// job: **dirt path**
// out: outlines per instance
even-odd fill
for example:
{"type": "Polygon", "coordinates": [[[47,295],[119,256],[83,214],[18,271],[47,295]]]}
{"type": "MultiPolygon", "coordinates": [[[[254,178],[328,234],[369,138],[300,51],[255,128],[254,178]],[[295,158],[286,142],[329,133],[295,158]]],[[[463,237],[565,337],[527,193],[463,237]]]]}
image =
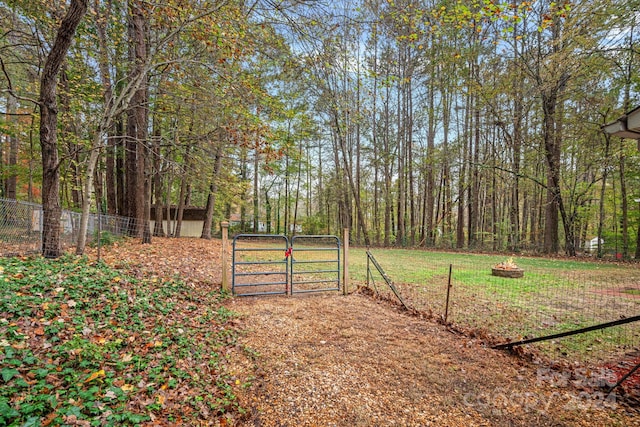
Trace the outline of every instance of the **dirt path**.
{"type": "MultiPolygon", "coordinates": [[[[449,332],[444,326],[405,313],[385,302],[357,293],[347,296],[333,293],[287,297],[243,297],[226,300],[224,305],[240,314],[236,326],[244,331],[234,352],[220,361],[230,360],[237,379],[234,391],[247,412],[237,423],[246,426],[521,426],[561,425],[578,426],[621,426],[640,425],[640,414],[622,403],[618,395],[607,401],[599,388],[591,387],[599,381],[598,373],[565,373],[484,347],[481,342],[449,332]]],[[[105,261],[159,276],[180,276],[188,286],[210,286],[220,282],[220,242],[197,239],[154,239],[154,245],[141,245],[129,242],[110,248],[105,255],[105,261]]]]}
{"type": "MultiPolygon", "coordinates": [[[[595,390],[572,387],[559,376],[516,357],[485,348],[473,340],[455,335],[440,325],[402,313],[389,305],[358,294],[343,296],[336,294],[292,297],[235,298],[227,303],[228,307],[242,314],[246,334],[240,342],[259,354],[236,369],[242,381],[253,376],[252,386],[241,397],[242,405],[250,410],[241,424],[250,426],[426,426],[587,425],[591,426],[638,425],[640,418],[632,414],[616,400],[603,401],[604,397],[595,390]]],[[[572,378],[578,386],[581,379],[572,378]]]]}

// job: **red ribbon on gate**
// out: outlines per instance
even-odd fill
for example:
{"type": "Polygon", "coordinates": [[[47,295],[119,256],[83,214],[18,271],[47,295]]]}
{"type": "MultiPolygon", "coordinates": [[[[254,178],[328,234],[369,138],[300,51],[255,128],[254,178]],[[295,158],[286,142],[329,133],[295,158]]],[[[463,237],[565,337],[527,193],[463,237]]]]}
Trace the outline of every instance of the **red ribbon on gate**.
{"type": "Polygon", "coordinates": [[[285,258],[287,258],[292,255],[292,248],[289,248],[285,250],[285,258]]]}

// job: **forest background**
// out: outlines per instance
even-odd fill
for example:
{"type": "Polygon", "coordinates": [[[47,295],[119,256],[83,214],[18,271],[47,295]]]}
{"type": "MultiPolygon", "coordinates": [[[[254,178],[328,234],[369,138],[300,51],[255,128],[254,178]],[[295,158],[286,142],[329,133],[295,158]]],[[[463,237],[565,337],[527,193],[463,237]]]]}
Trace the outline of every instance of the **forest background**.
{"type": "MultiPolygon", "coordinates": [[[[180,227],[148,229],[150,218],[162,225],[167,206],[177,206],[178,215],[189,205],[206,208],[202,238],[210,238],[214,223],[238,214],[239,229],[283,233],[301,228],[306,234],[332,234],[351,227],[353,243],[369,245],[428,247],[576,255],[594,235],[605,239],[598,256],[611,252],[622,258],[640,258],[640,166],[635,142],[606,135],[601,127],[634,108],[639,90],[638,1],[596,0],[585,2],[461,0],[343,0],[337,1],[285,0],[13,0],[0,2],[0,111],[0,197],[44,203],[44,254],[59,256],[56,232],[61,207],[83,211],[83,219],[99,205],[103,212],[135,219],[130,233],[150,241],[152,235],[180,235],[180,227]]],[[[86,240],[79,238],[77,252],[82,253],[86,240]]]]}

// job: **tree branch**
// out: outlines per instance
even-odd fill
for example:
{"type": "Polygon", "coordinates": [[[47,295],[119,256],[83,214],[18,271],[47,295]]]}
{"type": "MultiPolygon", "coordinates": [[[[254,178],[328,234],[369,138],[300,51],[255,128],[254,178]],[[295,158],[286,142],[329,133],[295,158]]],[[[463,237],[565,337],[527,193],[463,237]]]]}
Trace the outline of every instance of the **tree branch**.
{"type": "Polygon", "coordinates": [[[41,104],[36,100],[31,98],[20,96],[14,92],[12,82],[5,65],[4,61],[0,55],[0,67],[2,70],[2,72],[5,77],[7,81],[7,88],[2,90],[2,92],[7,92],[13,97],[19,100],[33,103],[37,105],[41,104]]]}
{"type": "Polygon", "coordinates": [[[508,173],[517,177],[527,179],[535,183],[545,189],[548,189],[548,186],[544,183],[536,178],[521,173],[517,173],[512,170],[495,165],[491,166],[488,166],[484,164],[471,162],[470,165],[478,167],[481,169],[492,169],[497,170],[508,173]]]}

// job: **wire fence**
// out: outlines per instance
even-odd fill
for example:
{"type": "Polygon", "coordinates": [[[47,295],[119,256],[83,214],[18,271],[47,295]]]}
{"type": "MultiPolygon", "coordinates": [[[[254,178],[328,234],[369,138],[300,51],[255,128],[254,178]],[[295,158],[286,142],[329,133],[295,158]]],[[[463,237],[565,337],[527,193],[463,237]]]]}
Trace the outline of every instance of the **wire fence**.
{"type": "MultiPolygon", "coordinates": [[[[411,308],[438,316],[459,327],[490,336],[493,342],[506,342],[555,334],[640,315],[640,265],[636,264],[522,257],[515,260],[524,271],[522,278],[505,278],[492,275],[492,267],[504,260],[503,256],[414,250],[387,249],[372,251],[404,302],[411,308]]],[[[633,352],[640,354],[640,321],[573,336],[537,343],[533,347],[551,358],[585,361],[606,361],[633,352]]],[[[0,257],[41,252],[42,240],[42,205],[0,198],[0,257]]],[[[98,235],[129,235],[136,222],[126,217],[90,214],[87,233],[87,244],[95,243],[98,235]]],[[[398,299],[393,291],[380,276],[367,274],[365,250],[352,248],[349,267],[352,278],[367,278],[368,287],[383,297],[398,299]]],[[[80,225],[80,213],[64,210],[60,220],[61,244],[64,249],[75,247],[80,225]]]]}
{"type": "MultiPolygon", "coordinates": [[[[402,299],[410,308],[432,314],[460,328],[481,336],[494,343],[514,341],[562,333],[640,315],[640,267],[636,264],[626,264],[539,258],[521,258],[516,261],[525,274],[519,278],[497,277],[492,274],[492,267],[500,262],[500,256],[471,254],[451,254],[439,252],[392,250],[372,250],[374,255],[395,285],[402,299]]],[[[533,344],[529,348],[553,359],[583,362],[604,362],[617,359],[625,355],[637,355],[640,348],[640,321],[533,344]]],[[[392,290],[376,271],[368,274],[367,284],[372,291],[386,298],[398,300],[392,290]]]]}
{"type": "MultiPolygon", "coordinates": [[[[37,253],[41,252],[42,242],[42,228],[43,215],[42,206],[38,204],[0,198],[0,256],[7,256],[37,253]]],[[[88,219],[87,236],[87,244],[96,243],[99,231],[102,236],[110,234],[117,236],[130,235],[130,231],[135,228],[135,219],[110,215],[90,214],[88,219]]],[[[74,247],[78,239],[81,217],[80,213],[63,209],[60,220],[60,241],[63,249],[68,249],[74,247]]]]}

